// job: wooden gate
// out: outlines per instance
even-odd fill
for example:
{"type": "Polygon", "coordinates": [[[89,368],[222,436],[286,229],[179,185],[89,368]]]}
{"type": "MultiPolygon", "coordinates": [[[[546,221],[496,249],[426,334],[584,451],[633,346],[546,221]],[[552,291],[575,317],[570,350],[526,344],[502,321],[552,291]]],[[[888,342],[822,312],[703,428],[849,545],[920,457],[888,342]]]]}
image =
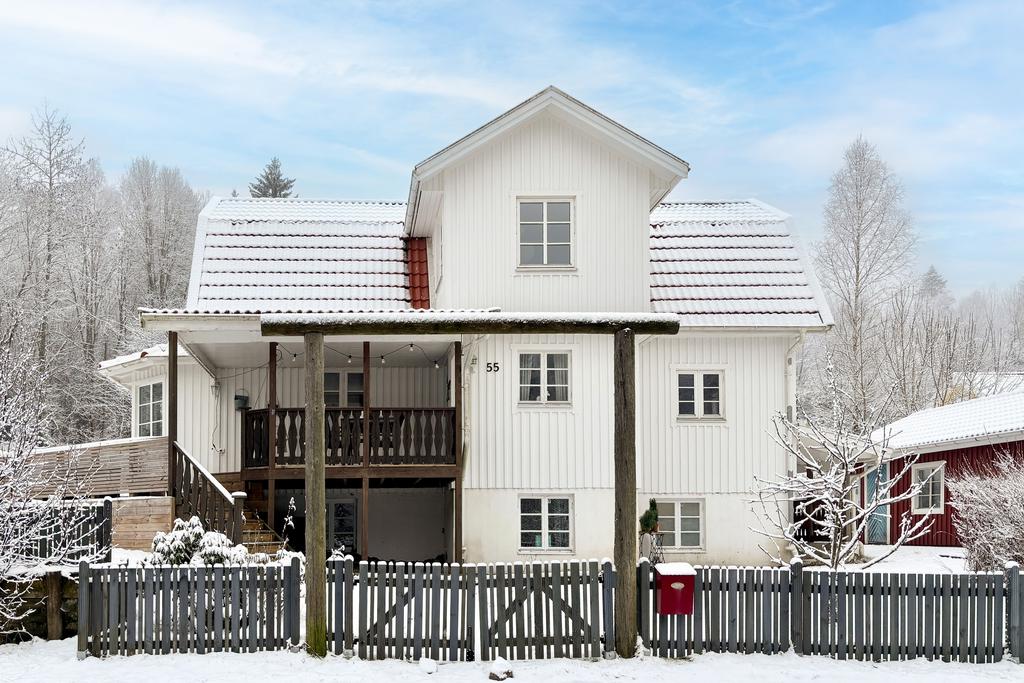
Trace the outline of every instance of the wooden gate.
{"type": "Polygon", "coordinates": [[[580,561],[478,566],[478,596],[480,635],[480,659],[490,660],[499,656],[509,659],[536,659],[556,657],[595,658],[601,657],[601,627],[602,623],[601,574],[598,561],[580,561]]]}

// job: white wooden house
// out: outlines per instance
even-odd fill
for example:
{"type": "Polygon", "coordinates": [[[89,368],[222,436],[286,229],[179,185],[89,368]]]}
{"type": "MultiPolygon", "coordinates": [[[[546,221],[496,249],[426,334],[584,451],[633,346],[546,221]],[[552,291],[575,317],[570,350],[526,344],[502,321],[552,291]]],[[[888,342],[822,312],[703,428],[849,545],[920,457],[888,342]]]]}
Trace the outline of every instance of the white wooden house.
{"type": "Polygon", "coordinates": [[[656,497],[667,557],[706,563],[761,563],[749,500],[754,479],[794,468],[769,436],[772,415],[792,410],[795,388],[794,358],[805,333],[827,329],[832,319],[811,270],[791,236],[785,214],[758,201],[663,202],[690,170],[686,162],[562,92],[549,87],[414,167],[407,201],[213,198],[199,218],[187,301],[180,310],[143,311],[144,328],[173,333],[182,351],[169,359],[166,346],[105,362],[102,371],[133,391],[133,436],[167,434],[168,373],[176,373],[176,437],[181,449],[231,488],[245,487],[249,505],[279,529],[290,498],[295,498],[302,530],[306,358],[302,336],[268,333],[272,314],[338,314],[361,332],[325,337],[328,539],[368,557],[481,561],[611,555],[613,528],[613,367],[610,335],[488,333],[374,334],[372,322],[443,321],[558,314],[585,321],[669,314],[682,327],[673,336],[636,336],[636,436],[639,512],[656,497]]]}

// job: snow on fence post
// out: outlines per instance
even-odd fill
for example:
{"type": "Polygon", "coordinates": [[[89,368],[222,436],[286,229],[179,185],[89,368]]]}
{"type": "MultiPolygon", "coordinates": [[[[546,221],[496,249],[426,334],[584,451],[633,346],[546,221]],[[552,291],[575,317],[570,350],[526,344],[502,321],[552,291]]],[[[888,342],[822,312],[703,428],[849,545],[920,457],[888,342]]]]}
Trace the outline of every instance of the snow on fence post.
{"type": "Polygon", "coordinates": [[[88,656],[89,618],[90,609],[89,600],[89,563],[83,559],[79,564],[79,583],[78,598],[77,659],[82,660],[88,656]]]}
{"type": "Polygon", "coordinates": [[[802,592],[803,587],[802,572],[802,560],[798,557],[794,557],[789,566],[790,573],[789,592],[789,607],[791,639],[794,651],[798,654],[806,654],[804,646],[803,619],[803,612],[804,604],[802,592]]]}
{"type": "Polygon", "coordinates": [[[1018,563],[1010,561],[1005,564],[1006,585],[1006,628],[1007,640],[1010,654],[1017,657],[1019,663],[1024,663],[1024,637],[1022,633],[1021,622],[1024,617],[1024,601],[1021,594],[1020,569],[1018,563]]]}
{"type": "MultiPolygon", "coordinates": [[[[233,544],[240,544],[243,536],[244,520],[244,506],[247,496],[246,492],[232,492],[231,495],[233,504],[231,512],[232,516],[231,532],[230,537],[233,544]]],[[[273,501],[269,502],[272,506],[273,501]]]]}

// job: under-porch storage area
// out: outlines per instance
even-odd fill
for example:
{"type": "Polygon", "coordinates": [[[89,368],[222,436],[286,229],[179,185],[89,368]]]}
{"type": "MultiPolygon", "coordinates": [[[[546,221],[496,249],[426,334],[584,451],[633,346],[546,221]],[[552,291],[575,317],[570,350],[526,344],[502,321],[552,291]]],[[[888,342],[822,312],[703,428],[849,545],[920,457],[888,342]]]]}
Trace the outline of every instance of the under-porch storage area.
{"type": "MultiPolygon", "coordinates": [[[[370,480],[368,491],[369,508],[364,502],[362,489],[358,480],[328,481],[326,490],[327,552],[341,552],[363,559],[360,551],[362,534],[366,534],[366,551],[368,560],[442,562],[450,561],[452,556],[452,529],[454,521],[452,480],[409,480],[400,481],[370,480]],[[363,514],[367,514],[363,531],[363,514]]],[[[287,518],[290,501],[294,500],[295,510],[293,516],[294,530],[287,532],[290,548],[304,550],[306,504],[302,481],[280,481],[276,492],[275,517],[282,522],[287,518]]]]}

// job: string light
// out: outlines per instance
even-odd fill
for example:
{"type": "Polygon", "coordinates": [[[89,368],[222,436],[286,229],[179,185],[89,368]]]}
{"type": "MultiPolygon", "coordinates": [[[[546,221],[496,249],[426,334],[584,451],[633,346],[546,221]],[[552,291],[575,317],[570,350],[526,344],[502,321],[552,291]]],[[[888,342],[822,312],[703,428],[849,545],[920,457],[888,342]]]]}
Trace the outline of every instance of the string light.
{"type": "Polygon", "coordinates": [[[381,364],[382,366],[386,364],[386,359],[384,355],[381,355],[380,358],[381,364]]]}
{"type": "Polygon", "coordinates": [[[350,353],[347,357],[347,362],[348,364],[352,364],[353,358],[351,354],[350,353]]]}

